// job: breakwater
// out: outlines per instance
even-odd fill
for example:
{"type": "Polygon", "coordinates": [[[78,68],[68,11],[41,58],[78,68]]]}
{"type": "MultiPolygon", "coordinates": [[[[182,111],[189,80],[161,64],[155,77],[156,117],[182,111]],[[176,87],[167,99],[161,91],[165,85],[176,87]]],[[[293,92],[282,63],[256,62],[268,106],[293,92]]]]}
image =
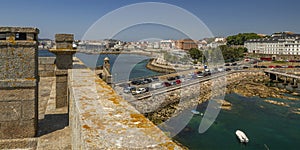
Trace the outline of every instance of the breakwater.
{"type": "Polygon", "coordinates": [[[164,65],[157,64],[154,58],[150,59],[146,66],[147,69],[155,71],[161,73],[175,73],[176,71],[173,67],[164,65]]]}

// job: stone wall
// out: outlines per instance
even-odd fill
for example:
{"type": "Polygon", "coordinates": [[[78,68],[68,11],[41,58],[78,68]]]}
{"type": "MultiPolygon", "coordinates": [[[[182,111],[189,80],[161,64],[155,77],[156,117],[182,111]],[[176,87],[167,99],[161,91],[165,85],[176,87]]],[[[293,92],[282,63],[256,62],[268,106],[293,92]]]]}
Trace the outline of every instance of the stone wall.
{"type": "Polygon", "coordinates": [[[39,30],[35,28],[4,27],[0,27],[0,31],[1,37],[7,37],[0,39],[0,111],[0,139],[20,138],[27,137],[34,137],[37,129],[38,108],[38,57],[37,50],[38,42],[36,41],[39,30]]]}
{"type": "Polygon", "coordinates": [[[39,76],[42,77],[54,77],[55,75],[55,65],[54,63],[56,58],[54,57],[39,57],[39,76]]]}
{"type": "Polygon", "coordinates": [[[70,107],[69,111],[72,142],[72,149],[182,149],[170,139],[157,127],[150,121],[141,114],[132,106],[126,101],[116,94],[113,89],[102,80],[97,77],[94,72],[88,69],[80,69],[82,65],[79,60],[76,60],[74,66],[79,67],[69,70],[68,87],[70,107]]]}

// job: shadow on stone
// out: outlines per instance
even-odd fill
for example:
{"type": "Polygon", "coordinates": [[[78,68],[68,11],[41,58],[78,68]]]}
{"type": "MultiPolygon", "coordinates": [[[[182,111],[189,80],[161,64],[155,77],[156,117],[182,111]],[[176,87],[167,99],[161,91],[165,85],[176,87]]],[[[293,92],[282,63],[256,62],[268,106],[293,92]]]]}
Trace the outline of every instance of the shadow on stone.
{"type": "Polygon", "coordinates": [[[63,129],[67,126],[69,125],[69,118],[68,114],[47,114],[49,115],[45,115],[45,118],[41,120],[39,120],[38,127],[39,125],[38,131],[38,135],[36,136],[42,136],[47,134],[58,130],[63,129]]]}

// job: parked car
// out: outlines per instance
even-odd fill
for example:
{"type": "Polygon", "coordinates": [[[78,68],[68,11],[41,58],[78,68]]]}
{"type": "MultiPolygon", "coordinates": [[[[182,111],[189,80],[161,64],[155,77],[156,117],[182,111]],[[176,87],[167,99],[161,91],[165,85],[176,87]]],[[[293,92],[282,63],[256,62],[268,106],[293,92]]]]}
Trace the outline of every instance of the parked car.
{"type": "Polygon", "coordinates": [[[178,84],[181,84],[181,79],[180,81],[179,79],[175,81],[177,85],[178,84]]]}
{"type": "Polygon", "coordinates": [[[172,81],[176,79],[175,77],[168,77],[167,79],[168,81],[172,81]]]}
{"type": "Polygon", "coordinates": [[[269,66],[267,67],[269,68],[274,68],[276,67],[271,65],[269,66]]]}
{"type": "Polygon", "coordinates": [[[225,71],[231,71],[231,69],[230,68],[226,68],[225,71]]]}
{"type": "Polygon", "coordinates": [[[134,87],[132,87],[128,86],[130,87],[125,87],[123,90],[124,93],[129,93],[133,91],[134,90],[135,92],[136,88],[134,87]]]}
{"type": "Polygon", "coordinates": [[[165,87],[168,87],[172,85],[168,82],[165,82],[163,83],[165,87]]]}
{"type": "Polygon", "coordinates": [[[236,66],[238,64],[236,63],[232,63],[231,66],[236,66]]]}
{"type": "Polygon", "coordinates": [[[151,83],[153,81],[151,79],[147,78],[145,78],[143,82],[146,84],[151,83]]]}
{"type": "Polygon", "coordinates": [[[265,66],[260,66],[260,68],[268,68],[265,66]]]}
{"type": "Polygon", "coordinates": [[[131,84],[136,85],[137,85],[143,84],[143,81],[139,80],[134,80],[136,81],[131,81],[131,84]]]}
{"type": "Polygon", "coordinates": [[[153,77],[152,80],[155,81],[159,81],[159,78],[157,77],[153,77]]]}

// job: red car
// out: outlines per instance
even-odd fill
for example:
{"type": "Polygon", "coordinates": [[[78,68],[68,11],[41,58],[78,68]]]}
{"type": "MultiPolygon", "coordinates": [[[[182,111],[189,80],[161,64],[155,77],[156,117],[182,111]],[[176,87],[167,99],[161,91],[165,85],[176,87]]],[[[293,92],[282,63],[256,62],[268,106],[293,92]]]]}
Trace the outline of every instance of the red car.
{"type": "Polygon", "coordinates": [[[176,84],[181,84],[181,80],[176,80],[176,84]]]}
{"type": "Polygon", "coordinates": [[[277,68],[274,66],[269,66],[269,68],[277,68]]]}

